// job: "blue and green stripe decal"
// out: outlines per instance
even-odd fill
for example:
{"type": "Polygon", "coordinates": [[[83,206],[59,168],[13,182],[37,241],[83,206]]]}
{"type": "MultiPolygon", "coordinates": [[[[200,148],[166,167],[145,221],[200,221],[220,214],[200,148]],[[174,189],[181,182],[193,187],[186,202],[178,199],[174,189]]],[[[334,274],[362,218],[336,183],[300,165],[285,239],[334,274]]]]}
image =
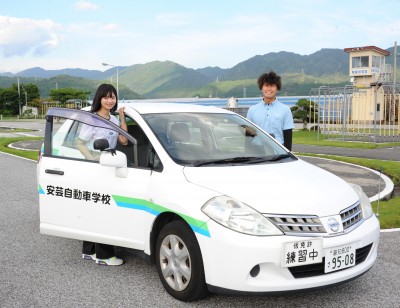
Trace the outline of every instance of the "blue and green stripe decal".
{"type": "Polygon", "coordinates": [[[45,194],[44,190],[43,189],[39,183],[38,185],[38,191],[39,195],[44,194],[45,194]]]}
{"type": "Polygon", "coordinates": [[[207,223],[205,222],[191,217],[171,210],[164,207],[160,205],[141,199],[126,197],[122,196],[112,195],[113,198],[117,205],[121,207],[132,209],[145,211],[153,215],[157,216],[164,212],[172,212],[178,215],[184,219],[190,226],[193,230],[193,231],[208,237],[211,237],[208,228],[207,223]]]}

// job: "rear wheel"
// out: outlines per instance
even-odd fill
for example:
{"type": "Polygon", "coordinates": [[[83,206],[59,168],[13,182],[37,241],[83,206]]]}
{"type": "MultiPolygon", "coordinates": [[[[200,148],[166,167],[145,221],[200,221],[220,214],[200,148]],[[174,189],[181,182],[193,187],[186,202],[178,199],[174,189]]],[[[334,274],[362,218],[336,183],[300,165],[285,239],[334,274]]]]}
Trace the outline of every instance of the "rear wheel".
{"type": "Polygon", "coordinates": [[[205,297],[208,293],[207,287],[205,281],[204,268],[200,249],[198,243],[194,234],[190,227],[183,221],[172,221],[165,226],[161,231],[157,240],[156,249],[156,265],[161,280],[165,288],[169,294],[179,300],[187,302],[194,301],[205,297]]]}

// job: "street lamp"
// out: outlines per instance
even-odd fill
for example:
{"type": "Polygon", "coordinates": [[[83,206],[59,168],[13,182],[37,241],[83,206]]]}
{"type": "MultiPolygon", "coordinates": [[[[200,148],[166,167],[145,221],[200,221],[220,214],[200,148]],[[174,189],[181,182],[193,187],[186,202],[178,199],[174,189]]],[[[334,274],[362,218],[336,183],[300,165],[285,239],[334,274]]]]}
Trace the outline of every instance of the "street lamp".
{"type": "Polygon", "coordinates": [[[116,67],[117,73],[117,95],[119,98],[119,75],[118,66],[106,63],[102,63],[103,66],[107,66],[116,67]]]}

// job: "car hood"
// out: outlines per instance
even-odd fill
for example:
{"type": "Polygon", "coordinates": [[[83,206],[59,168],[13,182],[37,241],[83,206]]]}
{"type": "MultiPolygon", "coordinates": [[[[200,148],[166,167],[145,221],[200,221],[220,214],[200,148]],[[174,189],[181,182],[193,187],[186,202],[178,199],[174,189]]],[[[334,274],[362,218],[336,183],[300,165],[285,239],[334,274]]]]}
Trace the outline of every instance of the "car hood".
{"type": "Polygon", "coordinates": [[[298,161],[280,163],[228,166],[210,167],[184,167],[184,173],[188,181],[214,191],[218,194],[230,196],[245,203],[263,214],[293,214],[327,216],[336,214],[357,202],[359,198],[355,191],[345,181],[333,174],[299,159],[298,161]]]}

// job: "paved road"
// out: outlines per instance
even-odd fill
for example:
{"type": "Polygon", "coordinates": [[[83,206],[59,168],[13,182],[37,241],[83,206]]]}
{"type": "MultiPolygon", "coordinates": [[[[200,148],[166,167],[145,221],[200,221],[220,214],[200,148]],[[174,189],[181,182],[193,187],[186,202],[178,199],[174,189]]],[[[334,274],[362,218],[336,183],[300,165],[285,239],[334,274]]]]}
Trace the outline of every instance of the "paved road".
{"type": "Polygon", "coordinates": [[[295,294],[275,296],[238,297],[213,295],[197,303],[185,304],[174,299],[165,292],[159,280],[155,266],[125,251],[121,252],[126,262],[122,267],[102,267],[80,258],[81,245],[80,241],[41,235],[39,231],[39,213],[36,180],[36,163],[0,153],[0,183],[1,191],[0,222],[0,258],[1,262],[0,279],[0,307],[167,307],[326,307],[400,307],[399,276],[400,278],[400,232],[381,233],[379,258],[375,266],[363,276],[351,282],[324,290],[295,294]]]}

